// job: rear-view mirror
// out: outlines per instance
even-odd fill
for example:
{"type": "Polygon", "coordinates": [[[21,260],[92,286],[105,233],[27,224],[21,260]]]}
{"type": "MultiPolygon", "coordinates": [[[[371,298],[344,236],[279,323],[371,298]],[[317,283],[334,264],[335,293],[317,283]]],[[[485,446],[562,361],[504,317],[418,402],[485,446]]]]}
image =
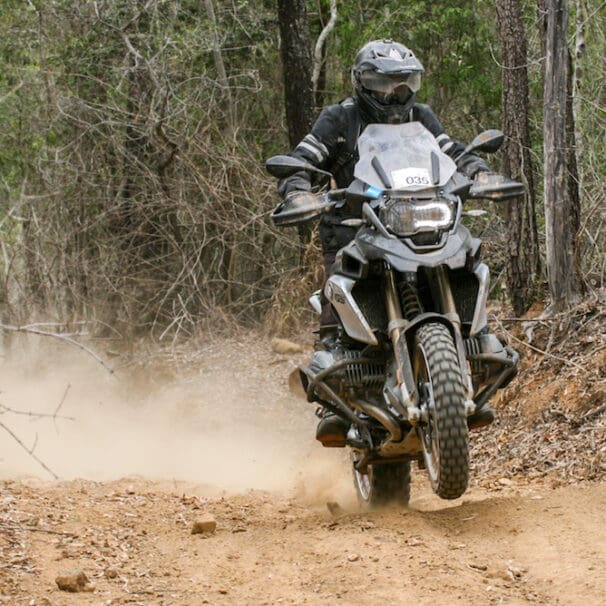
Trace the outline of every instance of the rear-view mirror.
{"type": "Polygon", "coordinates": [[[481,133],[475,137],[465,150],[465,154],[474,151],[482,151],[488,153],[494,153],[501,147],[505,137],[503,132],[495,129],[491,129],[481,133]]]}

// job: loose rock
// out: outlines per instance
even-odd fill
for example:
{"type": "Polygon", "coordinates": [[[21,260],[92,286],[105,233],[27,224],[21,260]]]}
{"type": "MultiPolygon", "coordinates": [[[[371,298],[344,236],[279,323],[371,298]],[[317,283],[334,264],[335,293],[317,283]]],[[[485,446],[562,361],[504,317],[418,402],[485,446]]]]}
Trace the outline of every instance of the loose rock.
{"type": "Polygon", "coordinates": [[[195,521],[192,526],[191,534],[210,534],[215,532],[217,525],[215,519],[210,516],[206,516],[195,521]]]}
{"type": "Polygon", "coordinates": [[[274,338],[271,342],[271,346],[273,351],[280,354],[291,354],[302,353],[305,349],[300,345],[288,340],[279,338],[274,338]]]}
{"type": "Polygon", "coordinates": [[[95,590],[94,586],[90,584],[90,581],[85,573],[81,570],[75,570],[67,573],[67,574],[56,577],[55,581],[59,589],[65,591],[74,593],[79,592],[91,592],[95,590]]]}

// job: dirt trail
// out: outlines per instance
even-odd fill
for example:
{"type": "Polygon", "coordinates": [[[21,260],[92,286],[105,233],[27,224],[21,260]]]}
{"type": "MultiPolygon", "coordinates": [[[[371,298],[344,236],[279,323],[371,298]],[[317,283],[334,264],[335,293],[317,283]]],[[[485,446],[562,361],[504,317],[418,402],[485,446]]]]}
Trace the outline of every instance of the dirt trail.
{"type": "Polygon", "coordinates": [[[385,599],[394,604],[538,604],[595,605],[604,603],[606,592],[606,529],[603,524],[606,484],[555,489],[510,487],[494,492],[472,490],[461,502],[442,503],[417,484],[415,492],[421,492],[408,510],[387,510],[369,513],[347,508],[335,518],[325,507],[260,492],[228,497],[195,496],[196,488],[164,485],[138,480],[96,484],[81,480],[59,485],[22,482],[2,485],[2,506],[24,530],[3,530],[4,581],[0,583],[0,603],[15,605],[171,604],[181,606],[201,604],[321,604],[325,603],[366,604],[385,599]],[[92,594],[68,594],[58,591],[53,580],[60,573],[76,568],[84,569],[96,587],[92,594]],[[219,524],[216,533],[207,537],[190,533],[192,522],[209,512],[219,524]]]}
{"type": "Polygon", "coordinates": [[[535,604],[598,605],[606,601],[606,483],[584,483],[552,489],[547,483],[500,477],[498,468],[480,487],[477,478],[464,498],[449,503],[432,496],[424,475],[414,474],[412,506],[404,510],[360,511],[355,503],[348,465],[342,451],[323,449],[313,442],[314,412],[288,395],[285,378],[292,361],[258,345],[253,365],[248,364],[252,343],[243,341],[220,349],[207,348],[194,363],[199,372],[186,378],[155,375],[127,388],[96,369],[65,361],[57,371],[57,359],[3,365],[1,404],[10,408],[53,414],[70,384],[59,414],[76,420],[25,417],[4,411],[0,420],[19,434],[30,447],[37,432],[36,454],[66,481],[56,482],[31,477],[44,474],[5,432],[0,436],[0,603],[12,606],[54,606],[127,604],[189,606],[201,604],[366,604],[385,599],[394,604],[535,604]],[[56,589],[56,575],[81,568],[95,586],[94,592],[70,594],[56,589]],[[209,514],[217,521],[217,531],[209,536],[190,534],[193,522],[209,514]],[[337,502],[331,514],[327,504],[337,502]]]}

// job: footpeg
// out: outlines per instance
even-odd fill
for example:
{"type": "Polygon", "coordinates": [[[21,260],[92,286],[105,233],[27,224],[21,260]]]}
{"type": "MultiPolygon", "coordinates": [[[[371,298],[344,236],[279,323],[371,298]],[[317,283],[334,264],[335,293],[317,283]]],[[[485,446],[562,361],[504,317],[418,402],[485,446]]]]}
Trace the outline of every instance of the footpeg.
{"type": "Polygon", "coordinates": [[[347,433],[346,441],[347,445],[355,449],[363,450],[367,448],[368,446],[360,436],[359,432],[355,427],[351,427],[347,433]]]}

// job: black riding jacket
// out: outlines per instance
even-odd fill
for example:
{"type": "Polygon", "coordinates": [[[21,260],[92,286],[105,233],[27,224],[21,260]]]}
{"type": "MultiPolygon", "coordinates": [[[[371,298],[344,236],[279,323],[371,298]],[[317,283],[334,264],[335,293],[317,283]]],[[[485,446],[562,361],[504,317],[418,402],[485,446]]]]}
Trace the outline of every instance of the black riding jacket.
{"type": "MultiPolygon", "coordinates": [[[[329,106],[322,110],[311,130],[290,154],[333,174],[338,188],[347,187],[353,181],[355,165],[358,159],[357,140],[364,129],[371,121],[359,107],[356,98],[349,98],[338,104],[329,106]]],[[[434,113],[428,105],[417,103],[410,109],[408,122],[419,121],[434,135],[443,152],[455,160],[465,149],[461,143],[451,140],[434,113]]],[[[355,231],[338,225],[348,213],[346,208],[342,211],[322,216],[320,234],[324,250],[336,250],[349,242],[355,231]]],[[[278,191],[284,199],[294,192],[306,192],[312,190],[313,178],[309,173],[302,171],[279,182],[278,191]]],[[[458,169],[470,178],[480,171],[489,169],[483,160],[474,154],[466,154],[456,161],[458,169]]]]}

